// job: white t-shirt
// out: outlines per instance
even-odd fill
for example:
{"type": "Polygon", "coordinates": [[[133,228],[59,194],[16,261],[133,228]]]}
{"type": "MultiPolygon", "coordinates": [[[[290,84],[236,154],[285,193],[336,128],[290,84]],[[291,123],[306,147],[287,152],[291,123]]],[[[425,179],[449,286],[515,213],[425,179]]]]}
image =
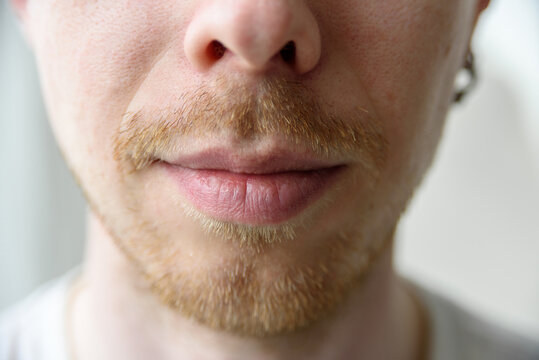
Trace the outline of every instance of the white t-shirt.
{"type": "MultiPolygon", "coordinates": [[[[450,302],[417,285],[413,285],[424,305],[430,318],[430,359],[435,360],[539,360],[539,341],[535,342],[517,336],[474,316],[450,302]]],[[[73,271],[41,287],[28,298],[0,316],[0,360],[71,360],[69,356],[65,316],[67,300],[70,288],[80,271],[73,271]]]]}

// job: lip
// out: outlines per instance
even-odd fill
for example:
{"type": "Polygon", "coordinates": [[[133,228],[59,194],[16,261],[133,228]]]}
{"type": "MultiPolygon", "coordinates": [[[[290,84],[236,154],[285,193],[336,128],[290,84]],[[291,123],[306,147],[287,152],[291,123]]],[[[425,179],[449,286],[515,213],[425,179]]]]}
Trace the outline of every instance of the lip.
{"type": "Polygon", "coordinates": [[[162,164],[177,185],[180,192],[198,211],[218,220],[229,222],[253,225],[264,225],[277,224],[287,221],[296,216],[318,200],[328,189],[346,166],[338,164],[330,164],[325,161],[284,152],[253,156],[238,156],[230,155],[223,151],[212,151],[176,159],[171,163],[163,160],[162,164]]]}
{"type": "Polygon", "coordinates": [[[250,174],[270,174],[299,171],[309,171],[321,169],[325,169],[337,166],[335,161],[323,160],[300,151],[292,152],[285,150],[279,150],[275,149],[270,152],[264,152],[232,153],[224,149],[212,149],[188,155],[182,155],[171,160],[164,158],[163,161],[171,165],[198,170],[221,170],[233,173],[250,174]]]}

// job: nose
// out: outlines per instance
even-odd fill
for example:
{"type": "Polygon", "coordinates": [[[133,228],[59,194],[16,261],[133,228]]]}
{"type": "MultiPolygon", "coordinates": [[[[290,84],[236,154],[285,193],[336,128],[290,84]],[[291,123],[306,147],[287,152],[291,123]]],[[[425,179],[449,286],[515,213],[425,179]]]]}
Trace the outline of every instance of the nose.
{"type": "Polygon", "coordinates": [[[278,62],[292,69],[299,74],[304,74],[315,68],[319,61],[321,52],[321,41],[319,28],[314,15],[303,0],[212,0],[197,11],[188,26],[184,42],[185,54],[192,65],[200,71],[206,71],[225,59],[237,64],[245,70],[256,72],[261,72],[278,62]]]}

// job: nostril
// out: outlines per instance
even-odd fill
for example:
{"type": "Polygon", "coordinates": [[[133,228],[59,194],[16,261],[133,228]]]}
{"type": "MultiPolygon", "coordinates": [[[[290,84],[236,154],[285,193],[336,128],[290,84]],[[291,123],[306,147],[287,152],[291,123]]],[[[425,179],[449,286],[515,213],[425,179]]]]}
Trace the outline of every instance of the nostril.
{"type": "Polygon", "coordinates": [[[220,42],[216,40],[214,40],[208,45],[207,52],[209,57],[214,60],[218,60],[222,58],[227,50],[225,46],[220,42]]]}
{"type": "Polygon", "coordinates": [[[295,62],[296,52],[296,47],[294,42],[293,41],[289,41],[280,51],[280,55],[283,60],[284,61],[289,64],[293,64],[295,62]]]}

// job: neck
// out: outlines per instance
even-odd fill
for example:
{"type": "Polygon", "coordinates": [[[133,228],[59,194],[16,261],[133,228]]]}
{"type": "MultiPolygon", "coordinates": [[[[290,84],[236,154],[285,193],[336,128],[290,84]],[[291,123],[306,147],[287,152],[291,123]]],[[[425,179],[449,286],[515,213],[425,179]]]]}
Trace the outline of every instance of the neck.
{"type": "Polygon", "coordinates": [[[76,360],[95,359],[116,359],[120,358],[139,359],[251,359],[271,360],[276,359],[413,359],[417,358],[418,330],[419,326],[417,309],[392,270],[392,252],[389,246],[380,255],[359,286],[351,292],[344,303],[332,314],[312,327],[297,333],[264,339],[241,337],[216,331],[202,326],[161,304],[144,283],[138,271],[115,245],[107,232],[96,218],[90,214],[87,252],[81,280],[83,286],[72,306],[73,350],[76,360]]]}

